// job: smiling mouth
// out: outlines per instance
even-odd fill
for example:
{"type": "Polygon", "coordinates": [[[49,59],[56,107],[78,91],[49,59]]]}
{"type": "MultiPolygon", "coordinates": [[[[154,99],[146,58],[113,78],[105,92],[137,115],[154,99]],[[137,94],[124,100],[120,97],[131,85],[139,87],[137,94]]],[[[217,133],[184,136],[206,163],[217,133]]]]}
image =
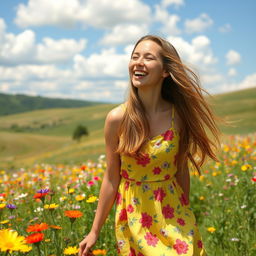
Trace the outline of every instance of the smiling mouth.
{"type": "Polygon", "coordinates": [[[143,77],[147,75],[147,73],[143,71],[135,71],[134,74],[135,77],[143,77]]]}

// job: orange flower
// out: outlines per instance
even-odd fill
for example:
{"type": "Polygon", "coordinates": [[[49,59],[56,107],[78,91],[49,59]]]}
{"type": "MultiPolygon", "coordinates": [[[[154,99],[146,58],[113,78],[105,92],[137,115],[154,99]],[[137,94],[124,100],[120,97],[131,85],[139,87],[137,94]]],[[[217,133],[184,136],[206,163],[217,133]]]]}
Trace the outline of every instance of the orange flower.
{"type": "Polygon", "coordinates": [[[40,223],[42,224],[37,224],[31,225],[27,228],[27,232],[40,232],[49,228],[49,226],[45,223],[40,223]]]}
{"type": "Polygon", "coordinates": [[[106,250],[104,249],[97,249],[92,251],[93,255],[106,255],[106,250]]]}
{"type": "Polygon", "coordinates": [[[52,229],[58,230],[62,229],[62,227],[57,225],[50,225],[49,227],[52,229]]]}
{"type": "Polygon", "coordinates": [[[66,216],[73,219],[78,218],[84,215],[83,214],[81,211],[77,210],[68,210],[70,211],[65,211],[65,216],[66,216]]]}
{"type": "Polygon", "coordinates": [[[37,243],[41,242],[44,238],[44,234],[42,233],[35,233],[31,235],[29,235],[29,236],[25,238],[26,242],[30,244],[37,243]]]}
{"type": "Polygon", "coordinates": [[[45,197],[48,193],[36,193],[34,196],[35,199],[40,199],[45,197]]]}

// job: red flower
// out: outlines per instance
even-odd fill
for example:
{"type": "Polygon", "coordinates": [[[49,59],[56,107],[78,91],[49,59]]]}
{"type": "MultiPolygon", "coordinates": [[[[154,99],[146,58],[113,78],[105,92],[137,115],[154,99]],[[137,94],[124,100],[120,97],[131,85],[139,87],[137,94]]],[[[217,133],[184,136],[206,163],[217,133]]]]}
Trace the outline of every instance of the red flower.
{"type": "Polygon", "coordinates": [[[167,204],[164,208],[163,206],[162,212],[165,218],[166,219],[170,219],[174,217],[174,208],[170,207],[169,203],[168,206],[167,204]]]}
{"type": "Polygon", "coordinates": [[[129,175],[126,170],[122,170],[121,173],[122,171],[121,176],[124,177],[125,179],[129,179],[129,175]]]}
{"type": "Polygon", "coordinates": [[[127,191],[129,189],[130,183],[131,182],[127,181],[125,183],[125,190],[127,191]]]}
{"type": "Polygon", "coordinates": [[[176,239],[176,244],[173,245],[173,247],[179,255],[184,254],[186,254],[188,250],[188,244],[184,241],[179,240],[181,239],[176,239]]]}
{"type": "Polygon", "coordinates": [[[154,236],[151,232],[147,232],[145,236],[144,237],[146,240],[148,245],[155,247],[157,244],[159,240],[155,234],[154,236]]]}
{"type": "Polygon", "coordinates": [[[164,198],[166,195],[166,194],[162,188],[158,188],[158,189],[153,191],[153,192],[155,196],[155,200],[162,202],[164,198]]]}
{"type": "Polygon", "coordinates": [[[165,141],[170,141],[174,138],[174,134],[172,130],[168,130],[163,134],[162,135],[165,141]]]}
{"type": "Polygon", "coordinates": [[[182,206],[190,204],[189,203],[189,202],[186,197],[184,192],[183,194],[182,192],[181,197],[179,197],[179,199],[181,203],[182,206]]]}
{"type": "Polygon", "coordinates": [[[162,170],[160,169],[162,168],[157,167],[156,166],[153,170],[154,175],[159,174],[160,174],[162,170]]]}
{"type": "Polygon", "coordinates": [[[121,193],[118,192],[116,198],[116,204],[119,205],[122,203],[122,197],[121,193]]]}
{"type": "Polygon", "coordinates": [[[122,209],[119,215],[119,219],[120,221],[124,221],[127,220],[127,214],[126,209],[122,209]]]}
{"type": "Polygon", "coordinates": [[[256,182],[256,176],[254,176],[251,180],[254,182],[256,182]]]}
{"type": "Polygon", "coordinates": [[[27,244],[28,243],[30,244],[37,243],[41,242],[44,238],[44,234],[42,233],[36,233],[32,234],[25,238],[27,244]]]}
{"type": "Polygon", "coordinates": [[[27,231],[28,232],[40,232],[49,228],[49,226],[45,223],[39,223],[41,224],[36,224],[28,226],[27,231]]]}
{"type": "Polygon", "coordinates": [[[130,248],[130,251],[129,256],[136,256],[136,253],[134,249],[132,248],[130,248]]]}
{"type": "Polygon", "coordinates": [[[130,203],[127,207],[127,212],[132,213],[134,210],[134,208],[130,203]]]}
{"type": "Polygon", "coordinates": [[[152,226],[152,221],[153,221],[152,217],[146,213],[143,213],[141,214],[142,216],[140,220],[141,225],[142,223],[142,227],[145,227],[150,228],[151,224],[152,226]]]}
{"type": "Polygon", "coordinates": [[[185,223],[184,219],[180,218],[178,218],[177,221],[182,227],[183,225],[184,227],[185,223]]]}
{"type": "Polygon", "coordinates": [[[144,256],[144,253],[143,255],[140,251],[137,256],[144,256]]]}
{"type": "Polygon", "coordinates": [[[201,240],[198,240],[197,242],[198,248],[203,248],[203,244],[201,240]]]}
{"type": "Polygon", "coordinates": [[[150,164],[150,158],[148,154],[143,154],[145,155],[139,156],[135,158],[137,161],[136,163],[143,166],[144,168],[149,162],[150,164]]]}
{"type": "Polygon", "coordinates": [[[49,192],[45,193],[36,193],[34,196],[35,199],[40,199],[45,197],[48,193],[49,192]]]}

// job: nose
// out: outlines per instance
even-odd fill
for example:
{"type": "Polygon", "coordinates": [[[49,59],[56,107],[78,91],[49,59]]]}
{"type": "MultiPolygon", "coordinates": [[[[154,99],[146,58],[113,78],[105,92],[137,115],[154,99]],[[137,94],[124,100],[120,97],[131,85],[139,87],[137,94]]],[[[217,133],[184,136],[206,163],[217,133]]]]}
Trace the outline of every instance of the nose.
{"type": "Polygon", "coordinates": [[[144,59],[141,57],[140,57],[136,60],[135,64],[136,62],[136,64],[142,66],[140,65],[144,65],[144,59]]]}

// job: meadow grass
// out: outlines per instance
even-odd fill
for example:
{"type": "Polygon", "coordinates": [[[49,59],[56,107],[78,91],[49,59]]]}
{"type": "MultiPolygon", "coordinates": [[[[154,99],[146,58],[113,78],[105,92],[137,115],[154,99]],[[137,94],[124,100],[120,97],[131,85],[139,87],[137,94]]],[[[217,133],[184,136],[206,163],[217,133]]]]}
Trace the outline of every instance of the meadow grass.
{"type": "MultiPolygon", "coordinates": [[[[6,170],[0,171],[0,231],[9,228],[17,231],[19,235],[27,237],[32,233],[27,230],[28,226],[45,223],[49,226],[44,230],[35,232],[44,234],[42,241],[34,244],[26,255],[65,255],[64,251],[72,246],[77,249],[79,243],[85,234],[89,232],[93,219],[102,178],[106,165],[103,155],[96,162],[89,161],[81,165],[64,165],[44,164],[36,165],[26,169],[20,168],[11,173],[6,170]],[[68,210],[78,211],[83,215],[72,220],[64,214],[68,210]],[[41,189],[50,189],[44,194],[37,191],[41,189]],[[11,208],[10,203],[16,206],[11,208]]],[[[223,142],[219,156],[220,162],[209,161],[201,170],[201,177],[190,167],[191,181],[190,204],[197,220],[208,256],[256,256],[256,196],[255,192],[256,178],[255,164],[256,160],[256,133],[244,136],[230,136],[223,142]]],[[[98,241],[94,248],[94,255],[116,255],[114,231],[114,206],[103,228],[98,241]]],[[[15,251],[10,255],[21,255],[26,254],[15,251]]],[[[5,251],[0,255],[6,255],[5,251]]]]}

